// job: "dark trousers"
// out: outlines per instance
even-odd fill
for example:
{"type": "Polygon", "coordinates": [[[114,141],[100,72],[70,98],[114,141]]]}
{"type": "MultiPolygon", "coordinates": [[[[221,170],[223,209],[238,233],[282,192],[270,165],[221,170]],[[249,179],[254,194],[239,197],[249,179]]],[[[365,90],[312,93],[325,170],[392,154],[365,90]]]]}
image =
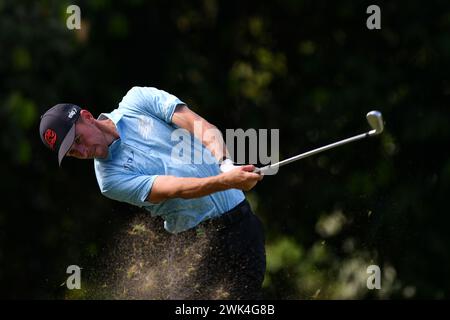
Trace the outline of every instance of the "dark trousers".
{"type": "Polygon", "coordinates": [[[266,268],[265,243],[264,233],[262,224],[258,217],[254,215],[248,202],[245,200],[234,209],[218,218],[205,221],[195,228],[187,231],[188,238],[199,242],[204,241],[205,245],[194,273],[191,291],[192,295],[184,298],[199,299],[261,299],[261,289],[266,268]]]}

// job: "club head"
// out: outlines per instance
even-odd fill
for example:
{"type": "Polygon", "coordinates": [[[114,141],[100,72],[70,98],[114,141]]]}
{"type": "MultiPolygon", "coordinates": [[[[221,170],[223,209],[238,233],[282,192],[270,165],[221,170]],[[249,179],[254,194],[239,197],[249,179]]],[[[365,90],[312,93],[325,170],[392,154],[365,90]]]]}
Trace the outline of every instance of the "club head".
{"type": "Polygon", "coordinates": [[[383,132],[384,126],[383,120],[381,112],[377,111],[371,111],[367,113],[366,117],[369,124],[373,130],[369,132],[371,133],[369,134],[377,135],[383,132]]]}

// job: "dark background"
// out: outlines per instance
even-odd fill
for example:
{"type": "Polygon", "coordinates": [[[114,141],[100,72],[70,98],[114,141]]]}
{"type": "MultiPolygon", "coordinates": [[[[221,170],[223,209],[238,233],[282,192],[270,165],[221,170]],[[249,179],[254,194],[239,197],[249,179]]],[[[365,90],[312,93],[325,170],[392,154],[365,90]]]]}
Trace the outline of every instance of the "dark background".
{"type": "Polygon", "coordinates": [[[294,1],[139,1],[32,1],[0,1],[0,142],[2,166],[0,220],[0,297],[41,299],[94,298],[86,289],[71,293],[64,286],[67,265],[81,265],[84,275],[94,283],[107,247],[115,236],[140,210],[101,196],[95,178],[92,161],[66,160],[62,169],[58,168],[56,157],[43,146],[38,135],[39,115],[58,102],[72,102],[90,110],[95,115],[113,110],[131,86],[154,86],[174,94],[219,128],[280,128],[280,159],[368,130],[364,114],[373,109],[381,110],[387,126],[381,136],[342,147],[285,167],[275,176],[268,176],[247,195],[266,228],[268,261],[264,290],[266,299],[368,299],[449,298],[450,243],[448,201],[450,187],[449,118],[450,4],[446,1],[294,1]],[[81,7],[82,29],[76,32],[66,28],[66,9],[72,3],[81,7]],[[372,264],[380,265],[382,273],[382,290],[368,290],[366,268],[372,264]],[[375,3],[381,7],[381,30],[366,29],[367,7],[375,3]]]}

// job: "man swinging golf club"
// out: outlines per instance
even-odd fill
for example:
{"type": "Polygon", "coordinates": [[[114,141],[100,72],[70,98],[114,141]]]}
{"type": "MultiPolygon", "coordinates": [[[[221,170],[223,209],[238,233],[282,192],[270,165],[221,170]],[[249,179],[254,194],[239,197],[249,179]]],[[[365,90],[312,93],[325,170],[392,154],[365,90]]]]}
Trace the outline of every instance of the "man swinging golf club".
{"type": "Polygon", "coordinates": [[[201,288],[201,298],[210,295],[208,291],[225,283],[229,289],[229,299],[258,298],[265,272],[264,234],[260,220],[254,215],[241,190],[248,191],[262,178],[262,174],[269,173],[281,166],[341,145],[379,134],[384,130],[381,113],[373,110],[366,115],[372,130],[368,132],[310,151],[262,168],[256,168],[252,165],[235,167],[227,157],[227,150],[219,131],[207,121],[192,111],[178,98],[164,91],[148,87],[133,87],[123,98],[118,108],[95,119],[90,112],[72,104],[57,104],[42,116],[40,126],[40,136],[46,146],[58,153],[59,165],[66,155],[81,159],[94,159],[95,174],[102,194],[112,199],[132,204],[149,210],[151,215],[163,217],[165,229],[172,233],[191,232],[204,227],[211,236],[212,249],[203,262],[201,271],[208,275],[206,285],[201,288]],[[199,142],[184,148],[189,151],[189,159],[200,153],[205,161],[199,163],[185,162],[172,155],[179,142],[172,139],[172,133],[179,128],[185,129],[187,133],[183,142],[190,141],[193,135],[199,142]],[[201,130],[193,130],[196,122],[200,124],[201,130]]]}
{"type": "Polygon", "coordinates": [[[51,108],[41,117],[40,136],[44,144],[58,154],[59,165],[66,156],[82,159],[94,159],[95,174],[102,194],[109,198],[147,209],[154,216],[163,217],[165,229],[171,233],[192,232],[192,241],[196,241],[197,229],[201,228],[210,235],[212,248],[202,262],[202,269],[198,270],[207,281],[200,290],[200,297],[210,297],[210,291],[224,283],[229,287],[229,299],[250,299],[259,297],[265,271],[265,261],[264,234],[261,222],[254,214],[242,191],[250,191],[263,176],[254,172],[255,167],[250,165],[233,168],[223,173],[219,166],[227,157],[227,150],[219,131],[210,123],[189,109],[185,103],[167,92],[150,87],[133,87],[123,98],[118,107],[109,113],[102,113],[96,120],[89,111],[72,104],[59,104],[51,108]],[[173,150],[181,142],[172,140],[172,133],[178,129],[185,129],[186,135],[183,144],[193,138],[194,143],[184,148],[192,159],[196,153],[202,154],[204,161],[197,163],[183,161],[173,155],[173,150]],[[200,124],[201,130],[194,130],[194,123],[200,124]]]}

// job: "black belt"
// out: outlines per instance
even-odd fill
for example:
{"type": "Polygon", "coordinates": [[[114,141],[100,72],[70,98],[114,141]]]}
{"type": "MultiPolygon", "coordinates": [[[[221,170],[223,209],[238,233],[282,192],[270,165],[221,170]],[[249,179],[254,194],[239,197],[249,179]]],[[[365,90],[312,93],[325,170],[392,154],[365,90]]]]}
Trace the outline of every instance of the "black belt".
{"type": "Polygon", "coordinates": [[[240,221],[247,215],[252,212],[249,204],[246,199],[239,204],[235,207],[219,216],[206,221],[205,220],[206,224],[210,224],[219,227],[224,227],[229,225],[234,224],[240,221]]]}

